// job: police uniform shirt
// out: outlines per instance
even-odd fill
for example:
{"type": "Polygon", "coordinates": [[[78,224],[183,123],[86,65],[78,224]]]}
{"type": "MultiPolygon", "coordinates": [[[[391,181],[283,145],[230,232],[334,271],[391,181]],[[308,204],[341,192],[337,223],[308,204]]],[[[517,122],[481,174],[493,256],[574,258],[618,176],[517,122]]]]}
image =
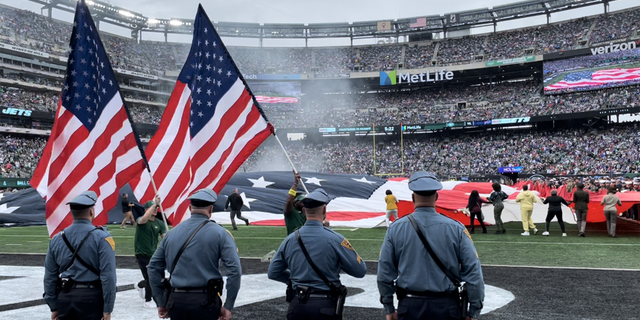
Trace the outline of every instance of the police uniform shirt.
{"type": "MultiPolygon", "coordinates": [[[[308,220],[304,226],[299,229],[300,236],[311,259],[322,272],[328,280],[336,285],[340,283],[339,273],[341,269],[346,273],[357,278],[363,278],[366,272],[366,265],[347,240],[341,235],[323,226],[320,221],[308,220]]],[[[285,283],[291,280],[294,289],[300,284],[319,290],[328,292],[329,288],[315,272],[306,259],[299,245],[296,235],[292,232],[283,242],[276,253],[268,269],[268,278],[285,283]]]]}
{"type": "MultiPolygon", "coordinates": [[[[103,313],[112,313],[116,294],[115,244],[109,232],[99,229],[92,232],[83,245],[78,254],[85,262],[100,271],[100,276],[96,275],[84,266],[76,259],[72,265],[62,274],[62,278],[69,278],[77,282],[86,282],[101,281],[104,301],[103,313]]],[[[57,299],[56,286],[60,270],[66,266],[72,258],[73,254],[65,243],[60,234],[51,239],[45,262],[45,270],[44,285],[45,291],[44,298],[51,310],[57,310],[56,303],[57,299]]],[[[87,233],[97,228],[89,220],[79,219],[74,221],[72,225],[63,231],[72,246],[75,250],[87,233]]]]}
{"type": "Polygon", "coordinates": [[[148,271],[154,298],[158,306],[166,306],[163,295],[164,288],[161,282],[165,275],[165,269],[171,273],[171,284],[173,288],[184,288],[205,287],[210,279],[223,279],[219,269],[219,261],[222,260],[225,266],[228,278],[226,284],[227,296],[224,306],[227,310],[233,310],[241,280],[241,266],[234,239],[228,231],[216,223],[208,223],[198,232],[180,257],[175,270],[168,270],[172,267],[174,259],[193,231],[201,224],[208,219],[204,214],[193,214],[190,218],[178,225],[168,232],[151,259],[148,267],[148,271]]]}
{"type": "MultiPolygon", "coordinates": [[[[429,255],[409,219],[403,218],[391,225],[387,231],[380,255],[377,276],[378,285],[385,311],[389,314],[394,312],[393,297],[395,280],[398,287],[415,292],[446,292],[457,291],[456,287],[441,270],[429,255]]],[[[480,263],[474,246],[470,236],[462,224],[445,216],[438,214],[434,207],[418,207],[412,214],[432,248],[440,260],[456,276],[467,284],[469,303],[469,316],[477,319],[483,306],[484,294],[484,283],[480,263]]]]}

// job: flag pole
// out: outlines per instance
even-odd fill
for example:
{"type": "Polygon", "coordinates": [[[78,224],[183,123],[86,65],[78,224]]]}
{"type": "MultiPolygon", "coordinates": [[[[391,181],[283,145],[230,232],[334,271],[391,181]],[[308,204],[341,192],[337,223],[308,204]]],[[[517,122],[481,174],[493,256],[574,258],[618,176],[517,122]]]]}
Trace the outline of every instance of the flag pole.
{"type": "MultiPolygon", "coordinates": [[[[159,193],[158,192],[153,175],[152,174],[147,162],[147,171],[150,177],[151,182],[153,187],[155,196],[158,196],[159,193]]],[[[161,202],[160,200],[159,206],[164,219],[165,228],[167,232],[169,231],[168,222],[166,214],[162,206],[161,202]]],[[[155,202],[155,198],[154,196],[154,200],[155,202]]]]}
{"type": "MultiPolygon", "coordinates": [[[[295,167],[295,166],[289,156],[283,145],[280,140],[278,136],[274,132],[274,135],[279,144],[288,160],[290,164],[293,169],[294,173],[298,174],[298,172],[295,167]]],[[[309,192],[306,186],[302,180],[303,179],[300,179],[301,185],[302,183],[303,188],[308,195],[309,192]]]]}

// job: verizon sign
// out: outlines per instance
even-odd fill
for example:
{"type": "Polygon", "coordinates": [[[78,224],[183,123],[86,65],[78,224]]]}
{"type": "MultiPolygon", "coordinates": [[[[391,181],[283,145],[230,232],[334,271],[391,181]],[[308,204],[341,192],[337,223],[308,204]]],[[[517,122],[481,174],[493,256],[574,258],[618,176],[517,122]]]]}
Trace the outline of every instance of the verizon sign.
{"type": "Polygon", "coordinates": [[[607,53],[612,52],[623,51],[627,50],[636,49],[637,45],[635,41],[629,41],[631,42],[623,43],[616,43],[618,44],[611,43],[608,45],[598,47],[590,48],[592,55],[598,55],[607,53]]]}

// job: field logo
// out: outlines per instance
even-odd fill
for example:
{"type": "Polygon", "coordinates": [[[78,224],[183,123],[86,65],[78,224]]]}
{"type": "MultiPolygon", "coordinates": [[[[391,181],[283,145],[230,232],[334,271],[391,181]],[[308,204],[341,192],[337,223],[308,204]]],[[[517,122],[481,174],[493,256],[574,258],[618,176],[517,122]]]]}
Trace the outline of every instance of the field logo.
{"type": "Polygon", "coordinates": [[[381,86],[392,85],[396,85],[396,70],[388,72],[380,71],[380,84],[381,86]]]}
{"type": "Polygon", "coordinates": [[[625,43],[619,43],[615,44],[611,43],[608,45],[598,47],[590,49],[592,54],[593,55],[597,55],[612,52],[622,51],[634,49],[637,47],[636,42],[632,41],[625,43]]]}

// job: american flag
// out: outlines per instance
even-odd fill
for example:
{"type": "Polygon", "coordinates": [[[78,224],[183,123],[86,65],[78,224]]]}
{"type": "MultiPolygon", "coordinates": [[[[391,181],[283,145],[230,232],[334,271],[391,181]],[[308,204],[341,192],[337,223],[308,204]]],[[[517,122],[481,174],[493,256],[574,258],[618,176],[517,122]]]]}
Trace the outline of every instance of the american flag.
{"type": "MultiPolygon", "coordinates": [[[[147,146],[146,153],[163,206],[169,220],[174,225],[189,217],[187,197],[199,189],[208,188],[220,192],[229,179],[258,146],[274,131],[256,102],[203,8],[199,6],[194,25],[194,34],[190,53],[177,81],[156,133],[147,146]]],[[[131,185],[138,200],[145,201],[153,198],[154,192],[149,176],[143,173],[140,178],[132,181],[131,185]]]]}
{"type": "Polygon", "coordinates": [[[133,131],[128,112],[123,102],[115,76],[89,11],[85,3],[79,0],[76,5],[76,9],[70,44],[70,52],[67,65],[67,73],[62,90],[54,124],[50,137],[30,183],[46,201],[46,220],[49,233],[51,237],[72,223],[72,218],[66,203],[83,191],[91,190],[97,193],[98,199],[95,208],[96,216],[93,222],[96,226],[106,224],[109,210],[117,204],[120,188],[132,178],[139,176],[145,165],[133,131]]]}
{"type": "Polygon", "coordinates": [[[410,28],[417,28],[426,27],[427,25],[426,17],[421,17],[423,18],[411,18],[410,21],[410,28]]]}
{"type": "Polygon", "coordinates": [[[299,102],[298,98],[292,97],[280,97],[262,96],[258,95],[257,97],[256,95],[256,99],[259,103],[272,104],[276,104],[283,103],[281,104],[297,103],[299,102]]]}
{"type": "Polygon", "coordinates": [[[563,80],[545,87],[544,90],[549,91],[578,88],[582,87],[599,86],[608,84],[636,82],[640,82],[640,68],[634,68],[626,69],[616,68],[594,71],[587,71],[573,72],[566,75],[563,80]]]}

